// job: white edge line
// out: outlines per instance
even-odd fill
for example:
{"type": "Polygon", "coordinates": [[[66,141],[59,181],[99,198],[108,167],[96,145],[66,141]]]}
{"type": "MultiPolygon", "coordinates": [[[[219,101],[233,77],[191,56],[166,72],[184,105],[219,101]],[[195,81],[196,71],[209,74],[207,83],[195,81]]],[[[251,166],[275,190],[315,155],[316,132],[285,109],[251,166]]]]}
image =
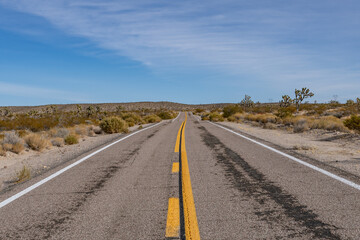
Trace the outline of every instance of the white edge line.
{"type": "Polygon", "coordinates": [[[180,116],[181,112],[182,111],[180,111],[176,118],[171,121],[172,122],[173,122],[180,116]]]}
{"type": "Polygon", "coordinates": [[[154,125],[140,130],[130,134],[106,146],[84,157],[79,160],[60,170],[42,180],[31,186],[25,189],[9,198],[1,202],[0,203],[0,209],[8,204],[24,195],[40,186],[45,183],[58,176],[68,170],[83,162],[91,157],[104,150],[115,144],[124,140],[136,134],[154,127],[162,123],[163,122],[161,122],[154,125]]]}
{"type": "Polygon", "coordinates": [[[257,144],[265,148],[281,155],[290,159],[294,161],[310,168],[323,174],[341,182],[358,190],[360,190],[360,185],[357,184],[344,178],[338,176],[323,169],[310,164],[290,155],[282,152],[278,150],[264,144],[263,144],[236,132],[220,125],[207,121],[210,123],[218,127],[226,130],[247,140],[257,144]]]}

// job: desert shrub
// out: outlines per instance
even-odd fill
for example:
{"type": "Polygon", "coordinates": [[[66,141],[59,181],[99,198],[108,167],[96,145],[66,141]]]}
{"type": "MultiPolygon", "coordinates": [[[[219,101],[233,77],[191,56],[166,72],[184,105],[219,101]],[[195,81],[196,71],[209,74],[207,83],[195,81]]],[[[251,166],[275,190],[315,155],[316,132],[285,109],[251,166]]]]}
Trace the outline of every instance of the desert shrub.
{"type": "Polygon", "coordinates": [[[356,130],[356,131],[360,132],[360,116],[352,115],[351,118],[347,119],[344,121],[344,125],[348,128],[352,130],[356,130]]]}
{"type": "Polygon", "coordinates": [[[15,131],[11,131],[13,132],[8,132],[4,133],[4,137],[3,142],[5,144],[9,144],[13,145],[18,143],[22,143],[23,141],[18,135],[15,131]]]}
{"type": "Polygon", "coordinates": [[[52,145],[58,147],[63,147],[64,145],[64,139],[59,137],[52,139],[51,142],[52,145]]]}
{"type": "Polygon", "coordinates": [[[64,140],[64,141],[66,145],[70,145],[77,144],[79,142],[78,139],[77,135],[75,135],[71,134],[67,136],[64,140]]]}
{"type": "Polygon", "coordinates": [[[18,142],[18,143],[12,145],[12,147],[11,151],[18,154],[22,152],[25,148],[23,143],[18,142]]]}
{"type": "Polygon", "coordinates": [[[294,127],[294,132],[297,133],[303,132],[309,130],[308,121],[305,119],[299,119],[299,120],[295,122],[294,127]]]}
{"type": "Polygon", "coordinates": [[[6,150],[2,147],[4,146],[0,145],[0,156],[6,156],[6,150]]]}
{"type": "Polygon", "coordinates": [[[348,131],[345,127],[342,120],[339,119],[333,116],[328,116],[324,117],[319,118],[321,119],[316,119],[310,124],[310,128],[313,129],[322,129],[334,131],[341,131],[345,132],[348,131]]]}
{"type": "Polygon", "coordinates": [[[263,128],[268,129],[277,129],[277,125],[273,123],[265,123],[263,127],[263,128]]]}
{"type": "Polygon", "coordinates": [[[145,115],[144,119],[146,122],[147,123],[153,123],[160,122],[162,119],[158,116],[154,114],[146,116],[145,115]]]}
{"type": "Polygon", "coordinates": [[[2,146],[5,151],[11,151],[12,149],[12,147],[13,145],[9,143],[3,143],[2,146]]]}
{"type": "Polygon", "coordinates": [[[30,179],[31,175],[30,169],[29,169],[25,166],[23,166],[22,170],[20,170],[17,174],[17,178],[16,182],[19,183],[24,181],[30,179]]]}
{"type": "Polygon", "coordinates": [[[162,119],[164,120],[169,119],[170,119],[174,118],[173,114],[171,112],[165,111],[163,112],[161,112],[156,115],[158,116],[162,119]]]}
{"type": "Polygon", "coordinates": [[[17,130],[16,132],[18,136],[22,138],[29,134],[30,133],[26,130],[17,130]]]}
{"type": "Polygon", "coordinates": [[[284,108],[282,108],[278,109],[277,113],[275,115],[278,117],[283,119],[286,118],[293,116],[293,115],[296,111],[296,108],[292,106],[284,108]]]}
{"type": "Polygon", "coordinates": [[[216,122],[220,122],[224,121],[224,118],[223,117],[220,113],[216,112],[212,112],[214,113],[210,113],[209,118],[210,121],[216,122]]]}
{"type": "Polygon", "coordinates": [[[120,115],[122,119],[123,119],[127,122],[129,126],[133,126],[137,124],[141,124],[145,123],[141,116],[135,113],[123,113],[120,115]]]}
{"type": "Polygon", "coordinates": [[[29,135],[25,137],[25,141],[28,146],[33,150],[37,151],[41,151],[45,149],[48,145],[48,140],[46,139],[42,136],[38,134],[36,134],[32,133],[34,134],[29,134],[29,135]]]}
{"type": "Polygon", "coordinates": [[[53,136],[53,137],[58,138],[66,138],[70,133],[70,131],[66,128],[59,128],[55,130],[57,131],[56,132],[53,136]]]}
{"type": "Polygon", "coordinates": [[[236,113],[242,113],[243,111],[241,107],[242,106],[240,106],[236,104],[232,105],[229,105],[223,108],[223,117],[227,118],[236,113]]]}
{"type": "Polygon", "coordinates": [[[126,121],[118,117],[109,117],[104,119],[100,122],[100,126],[102,130],[106,133],[111,133],[128,132],[128,125],[126,121]]]}
{"type": "Polygon", "coordinates": [[[84,136],[88,134],[87,128],[84,126],[79,126],[75,127],[75,133],[80,136],[84,136]]]}

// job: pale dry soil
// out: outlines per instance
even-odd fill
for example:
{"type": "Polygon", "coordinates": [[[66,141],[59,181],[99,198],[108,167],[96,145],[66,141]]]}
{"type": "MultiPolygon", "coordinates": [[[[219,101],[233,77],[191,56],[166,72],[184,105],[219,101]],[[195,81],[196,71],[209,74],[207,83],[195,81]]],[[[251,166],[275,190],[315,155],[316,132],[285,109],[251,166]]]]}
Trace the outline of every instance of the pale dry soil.
{"type": "MultiPolygon", "coordinates": [[[[22,170],[24,166],[29,169],[31,173],[31,178],[65,162],[73,159],[104,144],[119,138],[123,134],[117,133],[119,134],[100,134],[93,137],[83,137],[79,139],[79,143],[74,145],[66,145],[63,147],[51,147],[39,152],[28,149],[19,154],[8,152],[6,157],[0,156],[0,192],[5,189],[16,184],[17,178],[17,173],[22,170]]],[[[137,130],[139,126],[134,126],[129,128],[129,132],[137,130]]],[[[143,124],[144,128],[152,124],[143,124]]]]}
{"type": "Polygon", "coordinates": [[[360,176],[360,136],[353,134],[334,131],[318,130],[313,130],[301,133],[295,133],[280,129],[266,129],[246,123],[222,122],[221,124],[240,131],[247,134],[274,144],[279,146],[325,163],[329,165],[346,171],[356,175],[360,176]]]}

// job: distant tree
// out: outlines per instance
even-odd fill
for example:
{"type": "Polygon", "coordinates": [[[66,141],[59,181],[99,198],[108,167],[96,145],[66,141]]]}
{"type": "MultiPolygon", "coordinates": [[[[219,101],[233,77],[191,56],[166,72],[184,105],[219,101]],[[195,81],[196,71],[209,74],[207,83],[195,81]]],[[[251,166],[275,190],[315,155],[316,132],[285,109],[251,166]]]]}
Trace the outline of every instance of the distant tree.
{"type": "Polygon", "coordinates": [[[350,99],[346,101],[346,105],[347,105],[351,106],[355,104],[355,102],[351,99],[350,99]]]}
{"type": "Polygon", "coordinates": [[[100,106],[96,106],[96,113],[100,113],[101,111],[101,107],[100,106]]]}
{"type": "MultiPolygon", "coordinates": [[[[116,107],[116,112],[121,112],[123,109],[123,107],[119,105],[119,106],[116,107]]],[[[143,112],[143,109],[142,110],[143,112]]]]}
{"type": "Polygon", "coordinates": [[[358,111],[360,111],[360,98],[357,98],[356,101],[356,103],[358,111]]]}
{"type": "Polygon", "coordinates": [[[246,95],[245,96],[243,100],[241,100],[240,105],[244,108],[245,112],[246,110],[254,105],[254,102],[252,101],[250,96],[246,95]]]}
{"type": "Polygon", "coordinates": [[[295,101],[297,111],[299,111],[300,105],[304,99],[309,98],[314,96],[314,93],[313,93],[309,91],[311,90],[305,87],[300,90],[296,89],[295,90],[295,96],[294,103],[295,101]]]}
{"type": "Polygon", "coordinates": [[[82,111],[82,106],[78,104],[76,106],[77,110],[77,114],[80,115],[82,111]]]}
{"type": "Polygon", "coordinates": [[[86,108],[86,112],[88,117],[92,116],[95,112],[95,111],[93,106],[88,106],[90,107],[86,108]]]}
{"type": "Polygon", "coordinates": [[[282,107],[289,107],[293,101],[290,96],[287,95],[283,95],[282,98],[282,99],[279,103],[281,108],[282,107]]]}

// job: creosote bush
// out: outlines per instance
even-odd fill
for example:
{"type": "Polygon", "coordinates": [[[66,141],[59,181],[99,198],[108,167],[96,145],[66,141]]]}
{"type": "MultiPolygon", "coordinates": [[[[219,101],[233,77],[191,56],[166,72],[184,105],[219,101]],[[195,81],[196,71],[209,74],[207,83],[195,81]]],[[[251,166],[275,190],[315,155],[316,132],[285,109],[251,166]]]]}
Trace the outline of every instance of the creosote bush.
{"type": "Polygon", "coordinates": [[[348,128],[352,130],[354,130],[360,132],[360,116],[352,115],[350,119],[346,119],[344,122],[344,125],[348,128]]]}
{"type": "Polygon", "coordinates": [[[154,114],[146,116],[145,115],[144,120],[148,123],[156,123],[161,121],[161,118],[158,116],[154,114]]]}
{"type": "Polygon", "coordinates": [[[67,136],[64,140],[66,145],[70,145],[77,144],[79,142],[78,139],[77,135],[76,135],[71,134],[67,136]]]}
{"type": "Polygon", "coordinates": [[[113,133],[128,132],[128,125],[126,121],[118,117],[109,117],[104,119],[100,122],[100,126],[102,130],[106,133],[113,133]]]}
{"type": "Polygon", "coordinates": [[[216,122],[220,122],[224,121],[224,118],[223,117],[220,113],[216,112],[212,112],[214,113],[210,113],[209,118],[210,121],[216,122]]]}
{"type": "Polygon", "coordinates": [[[156,115],[158,116],[162,119],[165,120],[174,118],[173,114],[170,112],[169,112],[163,111],[165,112],[161,112],[156,115]]]}

